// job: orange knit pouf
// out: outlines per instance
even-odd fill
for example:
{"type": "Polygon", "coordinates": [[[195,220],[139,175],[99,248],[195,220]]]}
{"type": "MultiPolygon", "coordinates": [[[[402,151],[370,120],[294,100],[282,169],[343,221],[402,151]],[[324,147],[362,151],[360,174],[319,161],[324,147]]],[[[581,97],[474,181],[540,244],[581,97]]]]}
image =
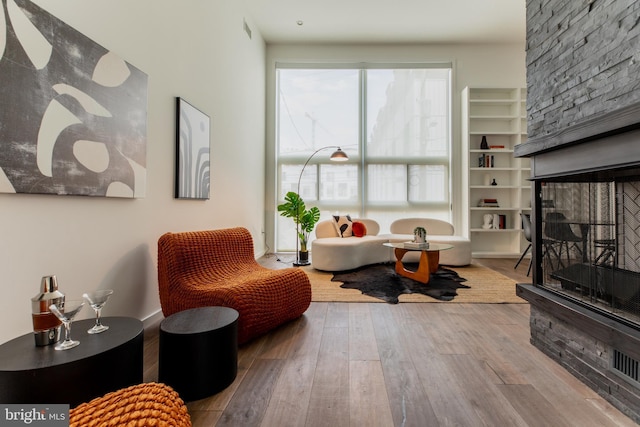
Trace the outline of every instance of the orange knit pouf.
{"type": "Polygon", "coordinates": [[[82,404],[70,410],[70,427],[128,426],[135,427],[149,426],[168,427],[180,427],[192,425],[186,406],[183,401],[173,389],[165,384],[152,382],[139,384],[110,393],[82,404]]]}

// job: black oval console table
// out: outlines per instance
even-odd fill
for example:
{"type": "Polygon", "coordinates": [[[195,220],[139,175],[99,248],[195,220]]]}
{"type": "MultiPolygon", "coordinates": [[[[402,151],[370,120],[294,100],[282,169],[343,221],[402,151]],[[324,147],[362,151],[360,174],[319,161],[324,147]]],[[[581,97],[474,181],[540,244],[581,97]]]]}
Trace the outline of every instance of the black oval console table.
{"type": "Polygon", "coordinates": [[[109,392],[142,382],[143,378],[143,323],[137,319],[125,317],[104,317],[101,322],[110,328],[103,333],[92,335],[85,332],[95,323],[95,319],[79,320],[71,324],[71,338],[80,341],[80,346],[67,350],[55,350],[53,345],[37,347],[32,333],[26,334],[0,345],[0,403],[65,403],[73,407],[109,392]]]}

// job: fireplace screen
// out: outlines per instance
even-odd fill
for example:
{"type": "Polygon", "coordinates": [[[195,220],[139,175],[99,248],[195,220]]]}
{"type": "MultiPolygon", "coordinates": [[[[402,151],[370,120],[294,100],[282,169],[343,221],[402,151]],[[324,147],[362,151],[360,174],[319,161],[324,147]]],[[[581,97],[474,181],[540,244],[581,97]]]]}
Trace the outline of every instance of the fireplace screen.
{"type": "Polygon", "coordinates": [[[542,286],[560,293],[612,315],[640,324],[640,256],[639,252],[640,214],[640,181],[626,181],[622,182],[541,182],[539,195],[540,217],[537,223],[540,231],[535,233],[539,236],[540,259],[542,286]]]}

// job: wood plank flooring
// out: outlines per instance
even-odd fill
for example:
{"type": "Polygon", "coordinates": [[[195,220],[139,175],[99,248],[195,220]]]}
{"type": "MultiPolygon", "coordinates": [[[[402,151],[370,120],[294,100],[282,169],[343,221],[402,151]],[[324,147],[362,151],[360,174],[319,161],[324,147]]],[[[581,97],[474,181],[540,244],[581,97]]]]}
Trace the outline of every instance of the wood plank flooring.
{"type": "MultiPolygon", "coordinates": [[[[332,426],[421,426],[631,426],[635,424],[594,392],[529,344],[529,304],[461,304],[451,303],[403,303],[395,305],[380,303],[313,303],[303,317],[239,348],[239,367],[237,379],[229,388],[211,397],[187,403],[194,426],[332,426]]],[[[145,331],[145,381],[157,381],[158,325],[145,331]]],[[[523,261],[517,271],[513,269],[516,259],[480,259],[475,261],[521,282],[530,281],[526,276],[527,263],[523,261]]],[[[289,266],[271,257],[260,259],[263,264],[276,268],[289,266]]]]}

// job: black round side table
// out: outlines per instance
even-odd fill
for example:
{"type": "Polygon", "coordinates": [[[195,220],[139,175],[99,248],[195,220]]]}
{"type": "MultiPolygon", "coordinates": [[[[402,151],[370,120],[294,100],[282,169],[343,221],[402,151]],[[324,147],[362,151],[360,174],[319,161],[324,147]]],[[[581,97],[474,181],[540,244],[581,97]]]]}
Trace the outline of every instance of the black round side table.
{"type": "Polygon", "coordinates": [[[228,386],[235,380],[237,373],[237,361],[238,311],[225,307],[201,307],[176,313],[168,317],[161,322],[159,336],[159,353],[158,380],[174,388],[184,401],[193,401],[215,394],[228,386]]]}
{"type": "Polygon", "coordinates": [[[69,350],[59,351],[55,350],[53,345],[36,347],[32,332],[0,345],[0,403],[66,403],[73,407],[109,392],[143,382],[143,323],[137,319],[125,317],[102,317],[102,323],[109,326],[108,330],[99,334],[92,335],[85,332],[95,324],[95,319],[73,321],[71,329],[71,338],[80,341],[80,345],[69,350]]]}

